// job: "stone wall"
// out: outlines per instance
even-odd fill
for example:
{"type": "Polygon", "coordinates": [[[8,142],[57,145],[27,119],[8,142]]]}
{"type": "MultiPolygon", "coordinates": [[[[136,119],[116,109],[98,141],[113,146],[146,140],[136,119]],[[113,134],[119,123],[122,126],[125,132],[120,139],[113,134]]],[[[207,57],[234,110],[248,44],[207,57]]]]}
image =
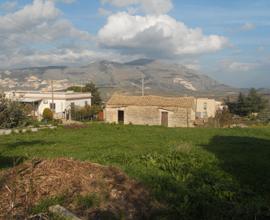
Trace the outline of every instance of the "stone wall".
{"type": "Polygon", "coordinates": [[[167,108],[160,108],[156,106],[136,106],[118,107],[106,106],[104,113],[105,117],[105,121],[109,123],[118,123],[118,111],[120,110],[124,111],[124,124],[147,125],[161,125],[161,116],[162,112],[168,112],[168,127],[193,127],[193,123],[195,119],[195,114],[193,110],[189,109],[173,107],[167,108]]]}

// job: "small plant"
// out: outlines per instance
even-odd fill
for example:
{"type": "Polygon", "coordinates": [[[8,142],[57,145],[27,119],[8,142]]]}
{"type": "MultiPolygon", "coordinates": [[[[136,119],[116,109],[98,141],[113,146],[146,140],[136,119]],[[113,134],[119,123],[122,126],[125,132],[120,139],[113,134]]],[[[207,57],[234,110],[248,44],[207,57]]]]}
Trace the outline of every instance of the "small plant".
{"type": "Polygon", "coordinates": [[[38,204],[31,208],[30,212],[32,213],[30,214],[35,214],[44,213],[48,211],[49,207],[55,205],[60,204],[58,205],[63,205],[65,201],[65,197],[63,196],[55,196],[57,197],[52,197],[41,200],[38,204]]]}
{"type": "Polygon", "coordinates": [[[97,206],[100,204],[100,200],[98,196],[96,194],[92,193],[92,194],[84,196],[80,195],[77,198],[77,205],[82,209],[87,209],[92,207],[97,206]]]}
{"type": "Polygon", "coordinates": [[[51,109],[47,108],[45,108],[43,112],[43,120],[50,121],[54,120],[53,119],[53,111],[52,113],[51,109]]]}

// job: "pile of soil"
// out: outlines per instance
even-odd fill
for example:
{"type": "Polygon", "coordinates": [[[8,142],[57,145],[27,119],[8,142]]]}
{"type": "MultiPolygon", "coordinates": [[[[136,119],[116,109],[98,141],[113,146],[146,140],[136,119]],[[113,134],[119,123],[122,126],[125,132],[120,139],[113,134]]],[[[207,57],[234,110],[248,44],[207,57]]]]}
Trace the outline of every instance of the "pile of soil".
{"type": "Polygon", "coordinates": [[[103,166],[87,162],[83,162],[67,159],[55,159],[53,160],[35,160],[26,162],[15,167],[0,172],[0,219],[8,219],[13,216],[17,219],[27,219],[31,214],[31,210],[46,199],[61,196],[64,198],[63,206],[74,214],[83,219],[101,219],[102,213],[109,213],[110,219],[144,219],[149,217],[150,210],[152,209],[151,200],[149,193],[141,184],[129,178],[117,168],[103,166]],[[92,195],[98,198],[98,204],[92,204],[92,207],[84,206],[78,202],[80,197],[82,201],[92,195]]]}

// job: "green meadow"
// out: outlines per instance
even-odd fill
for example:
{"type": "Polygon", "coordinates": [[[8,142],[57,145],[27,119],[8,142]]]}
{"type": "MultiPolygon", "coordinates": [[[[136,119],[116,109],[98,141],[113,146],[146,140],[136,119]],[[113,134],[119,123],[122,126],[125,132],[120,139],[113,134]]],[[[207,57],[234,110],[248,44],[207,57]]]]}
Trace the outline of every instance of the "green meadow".
{"type": "Polygon", "coordinates": [[[43,130],[36,133],[16,134],[8,136],[0,136],[0,170],[10,167],[24,159],[65,157],[119,167],[131,177],[141,182],[151,191],[153,198],[161,204],[159,209],[152,213],[153,219],[261,219],[270,219],[270,128],[224,129],[192,128],[172,128],[128,125],[128,126],[92,123],[85,128],[67,128],[61,127],[55,130],[43,130]]]}

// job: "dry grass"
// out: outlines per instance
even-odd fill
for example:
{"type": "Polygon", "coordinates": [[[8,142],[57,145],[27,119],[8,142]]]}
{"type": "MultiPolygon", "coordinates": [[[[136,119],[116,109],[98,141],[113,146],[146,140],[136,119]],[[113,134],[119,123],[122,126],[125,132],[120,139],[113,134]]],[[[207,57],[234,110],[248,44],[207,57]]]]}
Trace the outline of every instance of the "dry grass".
{"type": "Polygon", "coordinates": [[[1,181],[0,190],[0,218],[5,219],[9,216],[13,216],[16,219],[23,219],[38,210],[45,211],[41,209],[55,203],[62,203],[65,207],[81,217],[88,219],[89,216],[100,215],[100,212],[108,212],[117,218],[123,215],[125,219],[140,219],[148,215],[150,208],[150,200],[148,191],[140,184],[130,179],[123,173],[119,170],[113,167],[108,167],[86,162],[81,162],[65,159],[56,159],[52,160],[34,160],[4,171],[0,175],[4,181],[1,181]]]}

